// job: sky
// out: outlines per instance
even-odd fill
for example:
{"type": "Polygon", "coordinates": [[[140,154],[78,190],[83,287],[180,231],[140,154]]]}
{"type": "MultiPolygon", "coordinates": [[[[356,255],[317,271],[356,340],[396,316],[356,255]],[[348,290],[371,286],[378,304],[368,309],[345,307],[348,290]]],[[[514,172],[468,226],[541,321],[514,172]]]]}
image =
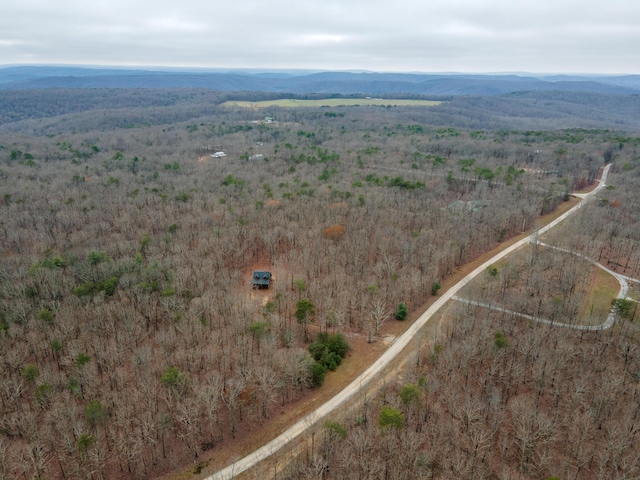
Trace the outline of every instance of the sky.
{"type": "Polygon", "coordinates": [[[187,67],[227,69],[249,69],[365,70],[383,72],[441,72],[492,73],[503,72],[640,74],[640,0],[534,0],[191,0],[2,0],[0,7],[0,65],[32,64],[187,67]]]}

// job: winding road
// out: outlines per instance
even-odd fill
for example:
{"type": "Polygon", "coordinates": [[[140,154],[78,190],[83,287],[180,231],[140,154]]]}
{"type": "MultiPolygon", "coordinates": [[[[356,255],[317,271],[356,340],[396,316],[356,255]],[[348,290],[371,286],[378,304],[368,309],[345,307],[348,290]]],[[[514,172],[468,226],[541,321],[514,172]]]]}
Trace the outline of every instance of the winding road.
{"type": "MultiPolygon", "coordinates": [[[[588,331],[598,331],[605,330],[612,327],[615,322],[617,314],[617,309],[614,305],[610,311],[605,322],[599,325],[581,325],[564,323],[530,315],[503,308],[498,306],[460,297],[456,295],[453,299],[460,302],[472,305],[499,311],[524,318],[534,321],[559,327],[588,331]]],[[[633,282],[640,283],[640,280],[616,273],[598,262],[579,253],[563,248],[547,244],[538,240],[536,244],[566,253],[578,256],[608,273],[618,280],[620,288],[616,299],[626,299],[629,289],[629,282],[633,282]]]]}
{"type": "Polygon", "coordinates": [[[411,326],[407,331],[395,340],[385,352],[364,372],[333,398],[299,421],[277,437],[255,451],[203,480],[224,480],[231,479],[254,466],[261,461],[267,458],[298,437],[306,430],[345,403],[360,391],[390,363],[413,339],[420,330],[444,304],[453,299],[456,294],[470,281],[485,270],[489,266],[529,243],[538,241],[538,237],[548,231],[579,210],[587,200],[591,198],[605,186],[605,182],[610,168],[610,164],[604,168],[598,187],[586,194],[575,194],[583,200],[575,206],[548,224],[510,246],[482,264],[441,295],[411,326]]]}

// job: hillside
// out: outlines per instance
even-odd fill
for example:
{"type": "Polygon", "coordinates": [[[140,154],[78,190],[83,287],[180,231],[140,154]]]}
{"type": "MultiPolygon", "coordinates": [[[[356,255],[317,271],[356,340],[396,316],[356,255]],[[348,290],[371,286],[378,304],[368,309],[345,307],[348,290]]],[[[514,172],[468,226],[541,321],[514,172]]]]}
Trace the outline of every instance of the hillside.
{"type": "MultiPolygon", "coordinates": [[[[219,106],[228,100],[255,101],[282,98],[327,98],[320,94],[299,95],[263,92],[224,92],[205,89],[180,88],[168,89],[114,89],[96,88],[86,89],[67,88],[34,90],[0,90],[0,129],[9,132],[43,135],[68,131],[108,130],[139,125],[170,125],[177,122],[205,120],[212,115],[229,115],[219,106]]],[[[482,130],[528,130],[568,128],[609,129],[633,131],[640,131],[640,96],[617,95],[581,92],[536,91],[490,96],[448,96],[428,97],[442,101],[437,107],[425,109],[405,107],[393,107],[394,113],[404,121],[482,130]]],[[[270,107],[259,112],[239,111],[232,114],[234,119],[254,119],[266,116],[290,118],[300,114],[282,108],[270,107]]],[[[341,107],[341,113],[356,111],[359,107],[341,107]]],[[[377,115],[369,108],[372,118],[377,115]]],[[[400,95],[394,98],[406,98],[400,95]]]]}
{"type": "MultiPolygon", "coordinates": [[[[46,89],[1,91],[0,142],[0,368],[0,478],[152,478],[214,458],[224,446],[276,421],[298,401],[322,392],[322,379],[334,368],[356,371],[353,364],[372,342],[381,349],[398,328],[400,303],[412,314],[466,263],[536,225],[538,218],[567,204],[569,192],[593,184],[606,160],[615,162],[609,187],[559,239],[586,254],[599,256],[631,276],[639,275],[638,198],[640,136],[630,128],[632,106],[624,106],[623,96],[594,94],[591,108],[581,92],[559,97],[557,93],[531,94],[463,98],[428,107],[347,107],[258,110],[219,106],[232,98],[262,99],[274,93],[227,93],[201,89],[46,89]],[[343,361],[325,351],[323,334],[341,333],[353,349],[343,361]],[[254,270],[270,270],[275,280],[271,290],[252,290],[249,281],[254,270]],[[578,123],[612,125],[619,117],[627,128],[564,128],[578,123]]],[[[496,409],[517,416],[537,401],[549,408],[553,389],[536,400],[544,360],[521,353],[526,346],[544,344],[544,354],[555,346],[540,332],[501,317],[473,323],[483,312],[454,311],[460,330],[447,330],[423,346],[445,345],[440,357],[425,349],[418,368],[404,374],[409,384],[429,381],[443,426],[413,451],[422,453],[446,431],[486,433],[464,427],[457,391],[437,388],[448,376],[475,378],[474,370],[500,380],[490,391],[475,383],[469,403],[488,402],[483,414],[497,420],[496,409]],[[500,328],[512,347],[495,352],[486,342],[500,328]],[[536,371],[522,385],[517,359],[536,371]]],[[[558,337],[558,348],[569,352],[562,362],[544,372],[565,380],[583,357],[603,358],[618,375],[613,403],[595,362],[582,375],[581,418],[593,417],[584,434],[602,425],[593,438],[593,449],[625,440],[636,453],[637,439],[620,433],[638,399],[637,321],[632,317],[606,336],[558,337]]],[[[557,437],[545,437],[528,458],[501,450],[516,444],[508,421],[501,435],[482,442],[487,476],[503,467],[530,479],[551,471],[537,457],[570,435],[571,392],[561,391],[557,437]]],[[[342,450],[352,456],[358,438],[370,442],[377,457],[384,442],[395,449],[415,432],[377,437],[376,418],[383,404],[404,409],[394,392],[376,398],[355,428],[342,418],[351,447],[342,450]]],[[[543,311],[566,311],[584,296],[562,296],[574,286],[558,280],[558,292],[540,289],[545,297],[526,296],[529,303],[546,302],[543,311]]],[[[607,474],[633,459],[611,449],[612,460],[597,459],[607,474]]],[[[561,278],[576,279],[583,263],[563,261],[561,278]]],[[[473,454],[448,442],[442,452],[471,461],[473,454]]],[[[540,257],[537,281],[561,263],[540,257]]],[[[406,418],[421,418],[423,402],[406,404],[406,418]]],[[[291,476],[307,476],[302,456],[291,476]]],[[[385,463],[371,454],[373,468],[385,463]]]]}

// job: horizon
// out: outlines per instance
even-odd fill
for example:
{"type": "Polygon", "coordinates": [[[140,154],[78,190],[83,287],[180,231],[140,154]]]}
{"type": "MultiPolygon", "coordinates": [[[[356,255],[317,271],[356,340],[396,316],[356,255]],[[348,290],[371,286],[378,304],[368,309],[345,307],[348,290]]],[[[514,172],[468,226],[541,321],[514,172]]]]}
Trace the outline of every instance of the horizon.
{"type": "Polygon", "coordinates": [[[114,70],[131,71],[205,73],[245,73],[249,74],[272,73],[284,73],[306,75],[321,73],[385,74],[414,75],[448,75],[455,76],[459,75],[482,76],[532,76],[537,77],[560,76],[595,77],[640,76],[640,73],[631,73],[627,71],[613,72],[579,72],[557,71],[433,71],[370,70],[354,68],[326,69],[315,68],[243,67],[211,67],[164,65],[137,65],[115,64],[75,64],[53,63],[21,63],[17,64],[0,64],[0,69],[19,68],[61,68],[95,70],[114,70]]]}

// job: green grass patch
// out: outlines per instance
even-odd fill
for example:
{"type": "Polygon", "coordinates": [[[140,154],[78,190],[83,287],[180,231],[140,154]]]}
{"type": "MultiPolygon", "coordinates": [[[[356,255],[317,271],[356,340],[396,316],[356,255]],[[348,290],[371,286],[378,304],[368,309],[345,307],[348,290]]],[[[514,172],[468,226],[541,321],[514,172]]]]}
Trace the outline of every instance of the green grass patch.
{"type": "Polygon", "coordinates": [[[316,99],[312,100],[294,99],[284,99],[260,101],[256,102],[244,101],[230,101],[222,103],[221,106],[232,107],[257,108],[280,107],[294,108],[297,107],[330,107],[353,106],[416,106],[429,107],[439,105],[441,101],[410,99],[394,99],[372,98],[368,99],[356,98],[329,98],[327,99],[316,99]]]}

